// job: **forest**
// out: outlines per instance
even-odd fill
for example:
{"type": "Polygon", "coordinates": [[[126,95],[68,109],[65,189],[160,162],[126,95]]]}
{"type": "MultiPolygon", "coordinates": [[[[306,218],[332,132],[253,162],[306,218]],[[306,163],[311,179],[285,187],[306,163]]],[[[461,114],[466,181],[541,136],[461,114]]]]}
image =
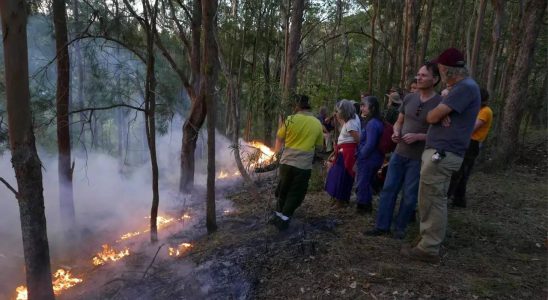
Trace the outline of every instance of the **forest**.
{"type": "MultiPolygon", "coordinates": [[[[1,0],[2,38],[0,68],[0,299],[273,299],[288,298],[411,299],[428,298],[473,299],[483,298],[546,299],[548,171],[548,69],[547,0],[108,0],[1,0]],[[419,68],[451,46],[463,52],[470,77],[489,93],[494,120],[470,181],[471,206],[461,211],[449,211],[449,227],[440,266],[427,266],[396,259],[400,241],[368,238],[359,233],[375,222],[374,217],[333,210],[323,189],[326,173],[323,162],[314,163],[307,195],[288,233],[278,233],[266,224],[274,205],[277,172],[267,168],[274,166],[276,132],[283,119],[294,112],[293,95],[308,94],[315,115],[324,106],[331,115],[339,99],[360,100],[360,95],[376,95],[385,108],[392,88],[406,93],[419,68]]],[[[407,240],[415,239],[419,229],[415,223],[407,240]]],[[[435,87],[439,94],[446,86],[435,87]]]]}

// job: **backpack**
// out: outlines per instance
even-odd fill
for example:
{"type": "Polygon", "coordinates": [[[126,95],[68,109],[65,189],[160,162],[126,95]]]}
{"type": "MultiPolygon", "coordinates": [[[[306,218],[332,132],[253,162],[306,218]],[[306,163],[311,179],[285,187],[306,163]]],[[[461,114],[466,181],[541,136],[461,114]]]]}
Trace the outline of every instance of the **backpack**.
{"type": "Polygon", "coordinates": [[[378,144],[378,149],[382,154],[386,154],[394,151],[396,144],[392,140],[393,129],[393,125],[385,121],[383,121],[383,131],[378,144]]]}

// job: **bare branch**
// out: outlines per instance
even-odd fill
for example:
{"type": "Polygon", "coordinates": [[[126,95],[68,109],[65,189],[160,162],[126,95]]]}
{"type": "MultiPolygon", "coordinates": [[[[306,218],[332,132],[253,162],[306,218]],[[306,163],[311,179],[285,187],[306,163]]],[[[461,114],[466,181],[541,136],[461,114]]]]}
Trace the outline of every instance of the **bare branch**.
{"type": "Polygon", "coordinates": [[[4,178],[0,177],[0,181],[5,184],[8,189],[13,192],[16,198],[18,199],[19,197],[19,193],[7,182],[4,178]]]}
{"type": "Polygon", "coordinates": [[[155,34],[156,40],[156,45],[157,47],[173,69],[178,75],[186,89],[188,89],[192,88],[190,85],[189,81],[183,70],[179,67],[165,47],[158,34],[155,34]]]}
{"type": "Polygon", "coordinates": [[[145,109],[138,107],[126,104],[115,104],[113,105],[112,105],[104,107],[98,107],[81,109],[70,111],[69,114],[73,114],[87,111],[91,111],[106,110],[118,107],[125,107],[133,109],[140,111],[145,112],[145,109]]]}

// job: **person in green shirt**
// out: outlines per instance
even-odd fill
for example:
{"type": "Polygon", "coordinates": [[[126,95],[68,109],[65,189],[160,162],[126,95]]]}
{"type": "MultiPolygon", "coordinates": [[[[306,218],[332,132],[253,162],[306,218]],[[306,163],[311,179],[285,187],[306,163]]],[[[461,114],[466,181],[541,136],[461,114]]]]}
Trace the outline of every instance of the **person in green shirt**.
{"type": "Polygon", "coordinates": [[[304,95],[296,95],[296,101],[295,114],[288,116],[277,131],[275,152],[280,152],[283,146],[284,149],[280,158],[279,173],[279,182],[275,194],[277,198],[277,209],[270,220],[280,231],[287,229],[291,218],[294,212],[301,204],[306,194],[310,177],[315,150],[320,150],[323,145],[323,132],[321,123],[311,112],[311,108],[308,97],[304,95]]]}

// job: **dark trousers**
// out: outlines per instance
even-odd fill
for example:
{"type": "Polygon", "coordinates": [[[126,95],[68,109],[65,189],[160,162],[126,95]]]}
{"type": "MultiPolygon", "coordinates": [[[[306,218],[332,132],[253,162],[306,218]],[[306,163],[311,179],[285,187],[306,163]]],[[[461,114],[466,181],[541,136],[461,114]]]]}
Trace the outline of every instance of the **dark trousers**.
{"type": "Polygon", "coordinates": [[[453,199],[452,204],[456,206],[462,207],[466,207],[466,186],[476,159],[479,154],[480,147],[479,146],[479,141],[471,140],[468,148],[465,154],[463,162],[459,170],[452,175],[447,197],[453,199]]]}
{"type": "Polygon", "coordinates": [[[286,216],[291,217],[296,209],[300,206],[306,194],[311,174],[311,170],[302,169],[280,163],[279,170],[279,183],[275,193],[277,200],[277,210],[286,216]]]}

